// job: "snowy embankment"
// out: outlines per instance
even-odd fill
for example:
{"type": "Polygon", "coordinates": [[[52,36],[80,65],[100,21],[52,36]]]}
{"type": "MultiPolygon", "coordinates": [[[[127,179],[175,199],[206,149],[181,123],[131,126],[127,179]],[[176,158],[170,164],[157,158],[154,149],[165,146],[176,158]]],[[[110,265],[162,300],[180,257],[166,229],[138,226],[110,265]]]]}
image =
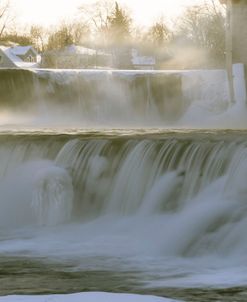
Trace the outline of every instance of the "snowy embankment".
{"type": "Polygon", "coordinates": [[[66,295],[54,295],[32,296],[10,296],[0,297],[0,302],[175,302],[179,300],[175,300],[164,298],[152,296],[148,296],[128,294],[116,294],[112,293],[94,292],[90,292],[88,293],[81,293],[66,295]]]}

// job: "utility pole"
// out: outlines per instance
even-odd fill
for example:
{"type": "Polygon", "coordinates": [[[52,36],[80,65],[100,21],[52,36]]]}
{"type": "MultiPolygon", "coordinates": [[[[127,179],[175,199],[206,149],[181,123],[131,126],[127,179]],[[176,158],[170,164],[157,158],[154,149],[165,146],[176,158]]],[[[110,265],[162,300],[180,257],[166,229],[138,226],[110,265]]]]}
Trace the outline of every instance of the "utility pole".
{"type": "Polygon", "coordinates": [[[235,98],[238,102],[239,99],[246,104],[246,98],[247,76],[247,0],[232,0],[231,7],[231,23],[232,31],[231,29],[232,43],[232,63],[234,64],[234,70],[236,65],[235,64],[239,65],[238,63],[244,64],[235,74],[235,70],[233,71],[234,75],[233,82],[234,80],[234,90],[235,98]]]}
{"type": "Polygon", "coordinates": [[[232,0],[227,0],[226,5],[227,5],[226,10],[226,16],[227,20],[226,21],[226,67],[228,80],[230,99],[230,103],[235,103],[234,83],[233,78],[233,39],[232,41],[233,33],[232,14],[232,0]]]}
{"type": "MultiPolygon", "coordinates": [[[[242,78],[241,84],[242,90],[243,95],[246,95],[247,77],[246,78],[247,72],[247,0],[219,0],[221,3],[226,5],[227,11],[227,17],[226,40],[226,66],[228,78],[230,97],[232,103],[236,102],[237,95],[236,84],[239,88],[239,79],[235,78],[237,65],[242,64],[241,70],[242,78]]],[[[239,69],[238,74],[239,76],[239,69]]]]}

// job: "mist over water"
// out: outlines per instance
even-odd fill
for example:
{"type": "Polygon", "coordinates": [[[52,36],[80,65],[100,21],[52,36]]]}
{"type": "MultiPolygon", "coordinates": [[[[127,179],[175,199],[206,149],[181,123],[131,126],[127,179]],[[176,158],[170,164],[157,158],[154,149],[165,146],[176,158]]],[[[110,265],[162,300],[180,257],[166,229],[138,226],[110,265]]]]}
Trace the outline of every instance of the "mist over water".
{"type": "MultiPolygon", "coordinates": [[[[0,75],[5,84],[0,86],[0,130],[0,258],[41,259],[47,265],[63,265],[72,272],[89,272],[97,280],[99,271],[105,274],[126,274],[126,283],[139,280],[135,289],[150,290],[163,288],[225,287],[246,286],[247,272],[245,267],[247,246],[245,238],[246,223],[246,193],[247,159],[246,128],[246,101],[239,93],[236,103],[229,102],[227,76],[225,70],[197,71],[115,71],[37,70],[33,72],[25,70],[0,70],[0,75]],[[228,128],[243,129],[227,132],[228,128]]],[[[98,280],[88,289],[93,290],[100,288],[102,280],[98,280]]],[[[115,277],[109,276],[110,287],[115,277]]]]}
{"type": "Polygon", "coordinates": [[[245,100],[239,100],[235,103],[231,103],[229,98],[227,76],[226,71],[222,70],[186,71],[127,71],[101,70],[37,70],[33,72],[25,70],[1,70],[1,77],[4,83],[0,88],[1,121],[0,128],[5,129],[12,129],[18,126],[28,129],[37,128],[54,128],[59,129],[72,128],[92,128],[96,129],[109,128],[140,128],[144,127],[175,128],[246,128],[246,115],[245,100]]]}
{"type": "Polygon", "coordinates": [[[243,137],[234,137],[227,135],[224,139],[216,138],[212,135],[208,139],[192,138],[148,138],[140,140],[135,138],[93,139],[63,137],[19,136],[2,139],[0,147],[0,175],[1,179],[0,192],[0,222],[1,226],[0,239],[0,255],[41,258],[60,263],[68,263],[77,270],[127,271],[137,275],[140,282],[145,280],[145,287],[196,286],[239,286],[245,284],[247,273],[243,266],[246,261],[246,252],[247,246],[244,237],[246,226],[246,197],[247,146],[243,137]]]}

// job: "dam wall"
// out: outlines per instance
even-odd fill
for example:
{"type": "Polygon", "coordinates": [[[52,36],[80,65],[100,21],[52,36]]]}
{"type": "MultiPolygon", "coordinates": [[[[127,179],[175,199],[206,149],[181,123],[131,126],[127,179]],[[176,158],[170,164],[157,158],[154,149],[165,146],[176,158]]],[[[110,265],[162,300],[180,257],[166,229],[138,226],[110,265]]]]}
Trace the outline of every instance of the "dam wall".
{"type": "Polygon", "coordinates": [[[228,106],[229,98],[226,70],[154,71],[94,70],[56,70],[38,69],[34,70],[8,69],[0,69],[0,106],[2,110],[21,113],[30,114],[32,118],[38,116],[42,119],[47,116],[56,116],[63,121],[70,116],[74,116],[81,121],[90,121],[95,123],[120,122],[125,124],[129,120],[132,124],[142,122],[154,124],[177,121],[191,108],[196,106],[209,112],[221,112],[228,106]]]}

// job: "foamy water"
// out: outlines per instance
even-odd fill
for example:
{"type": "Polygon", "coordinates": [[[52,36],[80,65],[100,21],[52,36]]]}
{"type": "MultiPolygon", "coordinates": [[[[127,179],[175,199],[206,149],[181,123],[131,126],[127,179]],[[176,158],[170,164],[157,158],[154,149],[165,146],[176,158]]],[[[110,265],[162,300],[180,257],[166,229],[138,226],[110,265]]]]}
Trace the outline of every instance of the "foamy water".
{"type": "Polygon", "coordinates": [[[184,288],[191,289],[246,287],[247,282],[245,230],[247,226],[246,187],[247,166],[246,119],[246,97],[241,86],[242,77],[235,76],[236,102],[229,100],[226,70],[206,71],[155,72],[115,71],[66,71],[38,70],[34,73],[26,71],[9,71],[6,81],[12,85],[1,85],[1,89],[12,87],[11,91],[4,91],[1,95],[2,110],[0,114],[0,260],[3,264],[3,294],[16,293],[18,287],[22,293],[35,293],[42,285],[53,293],[64,287],[65,292],[86,290],[127,291],[157,294],[167,296],[190,299],[197,296],[186,292],[178,296],[184,288]],[[8,270],[12,271],[20,276],[15,289],[8,277],[8,270]],[[69,278],[59,285],[61,274],[69,274],[69,278]],[[23,289],[23,280],[34,279],[28,287],[23,289]],[[75,284],[81,277],[85,284],[85,288],[75,284]],[[30,263],[26,274],[26,260],[30,263]],[[58,268],[59,274],[52,275],[58,268]],[[208,130],[194,130],[204,127],[208,130]]]}
{"type": "Polygon", "coordinates": [[[54,136],[9,136],[8,141],[3,137],[0,149],[1,166],[0,171],[1,181],[0,216],[1,230],[0,237],[1,241],[0,250],[2,257],[21,257],[69,266],[70,271],[105,271],[122,273],[126,272],[140,281],[138,288],[149,289],[171,287],[224,287],[245,286],[247,281],[247,271],[245,267],[247,243],[244,236],[246,227],[246,197],[247,149],[245,132],[234,132],[234,135],[222,132],[222,140],[218,131],[194,133],[194,138],[188,133],[171,134],[153,134],[155,138],[146,134],[140,138],[136,136],[125,138],[126,133],[110,138],[102,134],[100,138],[90,139],[86,137],[54,136]]]}
{"type": "Polygon", "coordinates": [[[59,129],[64,128],[93,129],[116,128],[141,128],[145,127],[154,128],[212,128],[231,129],[246,128],[246,94],[244,84],[243,68],[241,64],[236,64],[233,71],[234,75],[234,84],[235,100],[230,100],[226,70],[156,71],[80,70],[37,70],[33,72],[25,70],[2,70],[4,77],[0,92],[1,96],[0,101],[2,108],[0,115],[0,129],[9,130],[16,126],[29,129],[36,128],[52,128],[59,129]]]}

